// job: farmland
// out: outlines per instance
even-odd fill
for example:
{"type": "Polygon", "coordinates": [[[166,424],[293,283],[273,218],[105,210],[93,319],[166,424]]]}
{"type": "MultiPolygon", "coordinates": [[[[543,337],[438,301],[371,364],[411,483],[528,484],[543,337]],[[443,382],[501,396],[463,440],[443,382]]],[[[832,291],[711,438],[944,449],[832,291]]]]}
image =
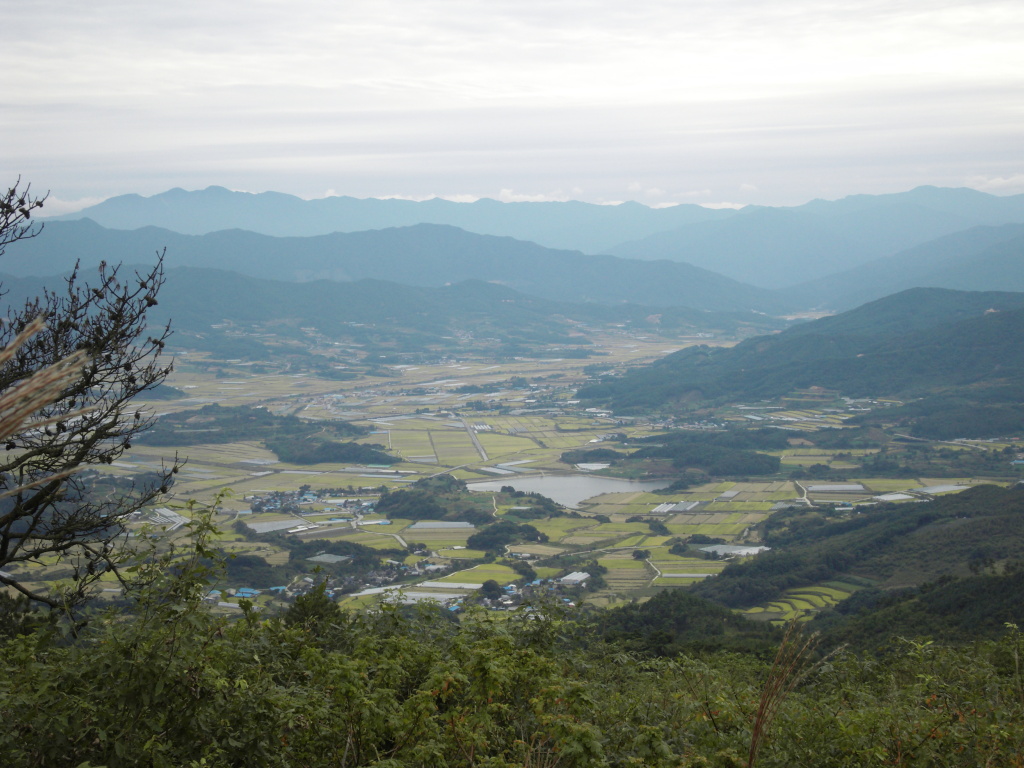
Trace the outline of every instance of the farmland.
{"type": "MultiPolygon", "coordinates": [[[[284,461],[260,439],[196,442],[204,433],[198,428],[189,445],[136,445],[104,472],[127,482],[170,462],[175,454],[188,459],[176,479],[170,507],[188,517],[187,502],[205,504],[218,497],[222,547],[233,554],[254,554],[273,566],[288,559],[281,544],[250,541],[230,531],[236,523],[279,523],[300,529],[298,539],[358,543],[383,552],[415,543],[429,551],[431,562],[452,568],[451,582],[479,583],[484,552],[466,545],[475,529],[409,529],[412,520],[393,519],[388,526],[368,525],[375,517],[366,514],[360,522],[326,523],[332,508],[319,503],[288,513],[249,513],[254,500],[303,488],[332,489],[346,497],[373,501],[381,491],[406,488],[416,481],[445,473],[468,482],[490,480],[513,486],[524,478],[555,477],[575,469],[561,460],[563,452],[609,446],[620,452],[673,429],[760,427],[764,422],[799,435],[843,431],[852,412],[835,402],[785,401],[774,407],[727,407],[698,421],[617,418],[602,410],[582,408],[573,398],[593,361],[568,358],[464,359],[369,367],[360,363],[345,380],[318,377],[287,364],[220,359],[204,352],[183,352],[166,382],[185,396],[143,404],[156,416],[194,410],[210,404],[259,408],[314,425],[349,422],[367,431],[354,441],[385,450],[399,462],[385,466],[349,463],[294,464],[284,461]]],[[[672,493],[630,489],[597,494],[577,504],[578,516],[529,520],[547,541],[511,544],[504,554],[540,561],[556,557],[590,558],[604,569],[603,586],[587,596],[596,605],[609,605],[664,589],[693,584],[720,572],[726,561],[706,558],[692,545],[687,552],[670,552],[674,544],[692,539],[758,545],[759,525],[784,505],[869,505],[885,494],[899,494],[910,500],[956,491],[992,477],[881,477],[860,472],[861,463],[878,456],[880,448],[818,445],[798,435],[785,447],[763,451],[780,459],[780,472],[771,477],[693,478],[672,493]],[[633,559],[636,550],[646,550],[648,557],[633,559]]],[[[680,341],[621,330],[590,335],[605,368],[620,369],[659,358],[681,346],[680,341]]],[[[750,610],[750,616],[771,620],[805,616],[847,593],[817,587],[750,610]]],[[[609,467],[600,474],[626,477],[679,476],[665,459],[609,467]]],[[[495,519],[516,519],[515,505],[493,503],[495,519]]],[[[493,579],[504,585],[516,577],[503,565],[494,565],[493,579]]],[[[960,451],[1004,449],[965,444],[960,451]]],[[[538,573],[556,574],[560,571],[542,566],[538,573]]],[[[322,345],[315,354],[336,354],[322,345]]]]}

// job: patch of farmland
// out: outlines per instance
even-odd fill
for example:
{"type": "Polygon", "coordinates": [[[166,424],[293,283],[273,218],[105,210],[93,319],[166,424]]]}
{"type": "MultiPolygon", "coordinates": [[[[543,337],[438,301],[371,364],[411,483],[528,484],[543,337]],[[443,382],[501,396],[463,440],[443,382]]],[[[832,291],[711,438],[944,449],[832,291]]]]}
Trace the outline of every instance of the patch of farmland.
{"type": "Polygon", "coordinates": [[[714,492],[685,492],[678,494],[678,500],[674,494],[672,499],[687,502],[699,501],[697,502],[710,502],[715,500],[721,494],[714,492]]]}
{"type": "Polygon", "coordinates": [[[612,553],[598,558],[598,563],[610,569],[614,568],[622,570],[647,571],[648,567],[644,560],[633,559],[631,553],[622,552],[618,553],[612,553]]]}
{"type": "Polygon", "coordinates": [[[668,527],[673,534],[683,536],[690,536],[696,534],[700,534],[719,537],[733,537],[741,534],[746,526],[742,524],[732,524],[725,523],[721,524],[709,524],[683,525],[669,524],[668,527]]]}
{"type": "Polygon", "coordinates": [[[451,466],[476,463],[480,461],[480,456],[466,431],[447,433],[430,432],[430,435],[434,450],[439,462],[451,466]]]}
{"type": "Polygon", "coordinates": [[[647,533],[650,529],[646,523],[616,523],[602,523],[592,530],[596,533],[605,533],[610,535],[624,533],[647,533]]]}
{"type": "Polygon", "coordinates": [[[574,546],[590,546],[599,542],[603,542],[608,540],[610,536],[594,535],[583,533],[573,533],[560,539],[559,543],[574,546]]]}
{"type": "Polygon", "coordinates": [[[497,457],[508,456],[512,454],[518,454],[536,448],[536,444],[527,438],[497,434],[489,432],[480,432],[477,436],[492,462],[497,457]]]}
{"type": "Polygon", "coordinates": [[[630,591],[643,589],[649,586],[655,574],[645,569],[635,569],[615,567],[610,567],[603,576],[610,589],[621,591],[630,591]]]}
{"type": "Polygon", "coordinates": [[[669,524],[684,525],[698,525],[707,523],[711,521],[713,514],[704,511],[697,513],[681,513],[668,520],[669,524]]]}
{"type": "Polygon", "coordinates": [[[718,524],[738,522],[738,518],[742,516],[730,511],[717,511],[707,515],[708,519],[704,522],[708,524],[718,524]]]}
{"type": "Polygon", "coordinates": [[[794,619],[807,620],[821,610],[835,605],[854,591],[856,587],[839,582],[828,582],[831,586],[825,585],[797,588],[785,592],[781,598],[761,606],[756,606],[743,612],[752,618],[765,619],[767,614],[771,614],[773,619],[789,621],[794,619]]]}
{"type": "MultiPolygon", "coordinates": [[[[480,550],[466,549],[454,549],[447,547],[448,548],[438,549],[437,553],[439,557],[454,559],[479,559],[484,557],[486,553],[480,550]]],[[[414,561],[418,562],[423,556],[415,556],[414,561]]]]}
{"type": "Polygon", "coordinates": [[[553,540],[571,531],[580,531],[593,528],[601,524],[596,520],[589,518],[579,518],[557,517],[540,520],[532,520],[528,523],[553,540]]]}
{"type": "Polygon", "coordinates": [[[615,543],[615,547],[639,547],[647,539],[646,535],[641,534],[639,535],[634,535],[621,539],[615,543]]]}
{"type": "Polygon", "coordinates": [[[441,582],[452,583],[481,583],[492,579],[503,585],[508,584],[519,578],[519,574],[507,566],[491,563],[476,566],[472,568],[453,573],[436,580],[441,582]]]}

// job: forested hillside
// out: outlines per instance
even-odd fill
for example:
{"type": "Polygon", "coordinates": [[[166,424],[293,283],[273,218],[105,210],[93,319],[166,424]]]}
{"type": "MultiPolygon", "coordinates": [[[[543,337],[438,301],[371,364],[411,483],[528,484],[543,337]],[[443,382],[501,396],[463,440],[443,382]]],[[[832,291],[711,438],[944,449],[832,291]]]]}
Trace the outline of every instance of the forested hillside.
{"type": "Polygon", "coordinates": [[[274,237],[241,230],[225,230],[195,237],[153,227],[129,231],[105,229],[90,220],[48,223],[45,237],[18,243],[4,269],[19,277],[55,274],[70,270],[77,258],[88,269],[103,261],[132,264],[151,260],[151,254],[166,250],[168,267],[187,266],[228,270],[256,278],[307,283],[322,280],[345,282],[366,279],[396,281],[408,286],[435,287],[472,280],[496,282],[525,293],[558,301],[619,303],[626,302],[649,306],[679,306],[710,310],[780,312],[794,308],[788,298],[688,264],[670,261],[640,261],[608,255],[589,256],[577,251],[546,248],[531,242],[468,232],[455,227],[431,224],[304,237],[274,237]]]}
{"type": "MultiPolygon", "coordinates": [[[[436,610],[408,610],[389,605],[378,612],[343,614],[317,589],[300,599],[282,618],[265,618],[248,608],[239,620],[218,619],[201,603],[213,574],[202,564],[209,533],[196,528],[198,548],[190,555],[144,561],[116,618],[100,615],[65,639],[49,625],[22,620],[17,638],[10,622],[0,648],[0,759],[5,765],[228,766],[526,766],[766,766],[878,764],[1013,765],[1024,737],[1024,695],[1016,660],[1023,642],[1017,630],[964,650],[901,639],[874,659],[786,637],[781,655],[678,654],[662,643],[666,628],[715,625],[713,609],[690,610],[685,599],[665,613],[627,607],[601,623],[543,602],[502,622],[471,614],[456,622],[436,610]]],[[[725,618],[726,635],[737,631],[735,622],[725,618]]]]}
{"type": "Polygon", "coordinates": [[[914,289],[873,302],[846,313],[799,325],[777,335],[750,339],[730,349],[689,347],[651,365],[582,389],[580,397],[609,402],[616,410],[627,411],[678,406],[701,401],[723,402],[777,397],[797,389],[822,386],[852,397],[911,396],[994,387],[1018,381],[1024,370],[1024,293],[960,292],[941,289],[914,289]]]}

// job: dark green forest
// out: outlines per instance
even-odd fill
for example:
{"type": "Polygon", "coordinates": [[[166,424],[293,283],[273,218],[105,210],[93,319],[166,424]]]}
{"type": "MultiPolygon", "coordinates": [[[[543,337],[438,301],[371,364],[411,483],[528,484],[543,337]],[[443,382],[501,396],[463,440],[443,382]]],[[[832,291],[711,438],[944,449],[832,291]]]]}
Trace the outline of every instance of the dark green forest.
{"type": "MultiPolygon", "coordinates": [[[[912,289],[871,303],[842,314],[795,326],[774,336],[754,337],[732,348],[688,347],[645,367],[635,369],[619,377],[607,377],[578,391],[581,398],[608,403],[617,411],[630,413],[661,409],[685,409],[701,402],[721,403],[779,397],[797,390],[820,386],[854,397],[950,395],[983,400],[986,407],[1017,403],[1005,386],[1018,383],[1024,371],[1024,293],[976,293],[937,289],[912,289]]],[[[975,434],[986,423],[981,420],[974,427],[975,434]]]]}
{"type": "Polygon", "coordinates": [[[194,523],[192,550],[141,557],[127,593],[128,606],[115,613],[95,612],[80,623],[23,621],[0,643],[0,758],[5,766],[387,766],[530,766],[681,766],[1018,765],[1024,736],[1024,691],[1019,663],[1024,640],[1013,626],[996,638],[958,647],[900,638],[870,656],[760,627],[749,627],[681,592],[601,615],[599,619],[545,600],[500,621],[472,611],[454,621],[445,611],[387,605],[375,612],[344,614],[317,589],[300,598],[281,616],[265,616],[247,607],[237,620],[215,616],[202,601],[217,575],[207,525],[194,523]],[[692,639],[722,638],[722,648],[694,647],[692,639]]]}

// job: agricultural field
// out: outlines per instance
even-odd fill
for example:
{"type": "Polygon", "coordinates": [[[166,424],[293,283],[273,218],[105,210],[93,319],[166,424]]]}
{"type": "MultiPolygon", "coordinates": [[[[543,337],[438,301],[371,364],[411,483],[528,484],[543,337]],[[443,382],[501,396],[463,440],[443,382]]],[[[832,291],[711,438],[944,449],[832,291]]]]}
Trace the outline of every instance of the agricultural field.
{"type": "Polygon", "coordinates": [[[820,585],[793,589],[788,591],[779,599],[760,606],[756,606],[743,612],[749,618],[760,621],[768,621],[780,625],[793,620],[807,621],[821,610],[835,605],[858,589],[858,586],[842,582],[833,581],[820,585]]]}
{"type": "MultiPolygon", "coordinates": [[[[462,480],[497,480],[514,486],[519,475],[572,471],[558,459],[564,451],[617,446],[619,441],[661,434],[663,424],[642,419],[619,421],[602,412],[581,410],[571,403],[589,360],[525,359],[499,362],[466,361],[383,366],[381,370],[344,381],[319,378],[309,373],[261,372],[272,365],[216,360],[206,353],[183,353],[167,382],[186,397],[145,403],[152,414],[172,413],[209,404],[259,406],[271,412],[321,422],[344,420],[371,431],[355,442],[381,445],[402,461],[386,467],[339,463],[300,465],[283,462],[259,440],[163,447],[136,445],[105,471],[122,478],[137,478],[171,462],[176,453],[188,460],[175,480],[174,498],[162,506],[209,502],[222,492],[219,543],[229,553],[254,554],[273,564],[288,558],[284,549],[245,540],[232,529],[235,522],[321,523],[320,527],[297,534],[301,537],[355,542],[379,549],[396,549],[413,542],[424,544],[438,562],[459,565],[485,554],[465,547],[474,529],[407,529],[411,521],[397,519],[388,527],[329,523],[312,515],[331,511],[319,506],[297,516],[247,515],[253,496],[311,488],[347,488],[373,499],[381,488],[400,489],[414,481],[447,472],[462,480]]],[[[670,494],[633,491],[597,495],[579,504],[582,516],[527,521],[548,537],[547,542],[514,544],[507,552],[545,557],[575,553],[592,555],[608,569],[605,589],[590,598],[610,603],[696,582],[721,571],[724,561],[668,553],[672,539],[701,535],[736,543],[752,540],[749,529],[766,519],[778,503],[872,503],[875,495],[974,482],[972,478],[849,479],[841,482],[863,484],[863,492],[806,492],[812,481],[787,479],[790,472],[821,464],[833,470],[856,471],[858,460],[875,451],[864,449],[829,450],[816,447],[804,438],[793,438],[788,449],[773,452],[782,462],[782,473],[776,478],[705,482],[670,494]],[[651,550],[649,562],[631,559],[636,548],[651,550]],[[666,529],[628,520],[638,516],[653,519],[666,529]],[[678,508],[654,515],[655,509],[668,503],[678,508]]],[[[848,415],[794,399],[778,410],[731,412],[726,418],[803,430],[841,428],[848,415]]],[[[640,340],[623,333],[598,339],[594,348],[611,367],[653,360],[681,345],[660,339],[640,340]]],[[[775,604],[750,611],[767,621],[808,614],[850,593],[831,586],[835,593],[796,591],[775,604]]],[[[445,579],[475,583],[485,571],[460,570],[445,579]]],[[[505,584],[517,577],[506,567],[492,564],[495,580],[505,584]]],[[[507,505],[494,510],[499,517],[510,512],[507,505]]]]}

